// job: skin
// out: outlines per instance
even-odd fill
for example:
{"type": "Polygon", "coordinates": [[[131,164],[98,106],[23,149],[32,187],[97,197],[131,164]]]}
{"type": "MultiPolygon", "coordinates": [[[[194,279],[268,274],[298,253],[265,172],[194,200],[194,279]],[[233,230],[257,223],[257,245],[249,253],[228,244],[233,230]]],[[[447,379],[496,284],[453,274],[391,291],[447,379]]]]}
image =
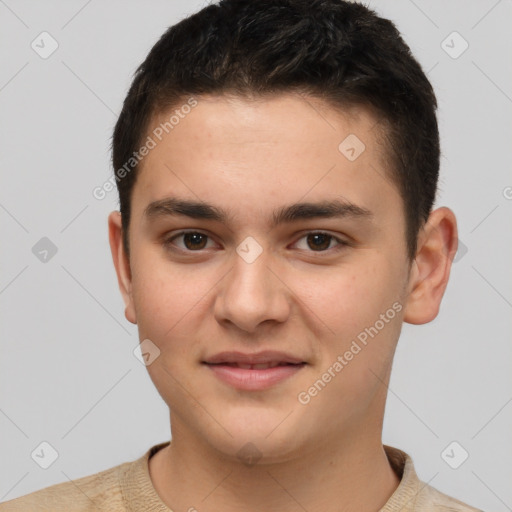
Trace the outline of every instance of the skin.
{"type": "MultiPolygon", "coordinates": [[[[198,96],[198,104],[144,159],[132,194],[132,216],[129,227],[130,259],[122,249],[120,212],[112,212],[109,217],[110,246],[128,321],[138,325],[140,340],[151,339],[161,353],[146,369],[170,411],[172,443],[149,460],[150,477],[162,501],[176,512],[196,508],[201,511],[270,510],[379,511],[399,485],[399,479],[389,465],[381,439],[385,403],[392,361],[403,321],[421,325],[436,318],[457,248],[457,227],[454,213],[444,206],[433,211],[419,235],[417,256],[410,266],[407,258],[402,200],[395,186],[388,180],[374,116],[361,106],[341,113],[321,101],[286,93],[256,101],[222,96],[198,96]],[[253,353],[264,349],[283,350],[309,363],[292,377],[264,391],[238,391],[216,378],[201,361],[221,351],[234,350],[253,353]],[[341,198],[372,211],[372,219],[336,218],[300,220],[270,228],[268,223],[274,209],[300,201],[314,202],[341,198]],[[307,405],[300,404],[296,396],[317,381],[366,327],[371,326],[397,301],[403,308],[307,405]],[[151,202],[170,196],[205,201],[230,211],[229,224],[182,216],[147,219],[142,213],[151,202]],[[337,147],[350,134],[355,134],[367,147],[355,161],[349,161],[337,147]],[[248,235],[256,239],[263,251],[250,265],[235,251],[248,235]],[[319,230],[350,243],[339,250],[335,238],[319,250],[306,236],[319,230]],[[249,442],[256,446],[261,458],[253,465],[244,464],[236,453],[249,442]],[[186,228],[206,234],[190,245],[182,235],[165,246],[165,241],[186,228]]],[[[153,120],[154,127],[169,118],[168,113],[153,120]]]]}

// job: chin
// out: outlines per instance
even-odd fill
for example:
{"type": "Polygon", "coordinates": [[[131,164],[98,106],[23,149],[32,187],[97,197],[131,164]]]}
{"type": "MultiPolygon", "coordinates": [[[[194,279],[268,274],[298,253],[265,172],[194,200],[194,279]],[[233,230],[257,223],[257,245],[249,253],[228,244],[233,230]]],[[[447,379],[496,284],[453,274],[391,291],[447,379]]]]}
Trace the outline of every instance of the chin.
{"type": "Polygon", "coordinates": [[[293,421],[283,421],[289,413],[283,414],[283,408],[279,411],[270,411],[266,413],[261,411],[242,411],[218,419],[225,426],[229,434],[223,428],[215,428],[214,431],[203,432],[205,438],[210,446],[224,456],[235,461],[239,461],[248,466],[256,464],[284,462],[299,456],[304,450],[303,443],[307,443],[307,437],[303,429],[293,421]]]}

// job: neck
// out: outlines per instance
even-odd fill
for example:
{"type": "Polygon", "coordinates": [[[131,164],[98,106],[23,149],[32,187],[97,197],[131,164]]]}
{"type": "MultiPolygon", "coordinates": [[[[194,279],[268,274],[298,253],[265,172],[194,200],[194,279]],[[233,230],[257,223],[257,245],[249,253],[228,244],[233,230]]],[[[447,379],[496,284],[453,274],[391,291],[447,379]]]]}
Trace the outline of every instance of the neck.
{"type": "Polygon", "coordinates": [[[382,508],[396,489],[400,481],[390,465],[379,436],[371,440],[367,438],[368,431],[344,438],[321,443],[310,446],[285,462],[259,463],[249,466],[237,461],[221,457],[210,446],[204,445],[196,439],[188,439],[181,429],[173,429],[172,443],[152,456],[149,466],[151,478],[157,492],[164,503],[174,511],[199,510],[203,512],[271,509],[286,512],[301,510],[322,510],[326,512],[340,512],[360,511],[376,512],[382,508]]]}

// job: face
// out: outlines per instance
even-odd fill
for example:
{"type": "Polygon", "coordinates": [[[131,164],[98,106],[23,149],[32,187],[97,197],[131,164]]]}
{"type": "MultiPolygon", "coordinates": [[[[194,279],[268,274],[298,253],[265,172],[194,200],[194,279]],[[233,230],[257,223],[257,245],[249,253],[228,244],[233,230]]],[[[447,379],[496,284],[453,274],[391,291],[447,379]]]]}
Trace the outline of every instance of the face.
{"type": "MultiPolygon", "coordinates": [[[[380,431],[390,367],[410,290],[402,200],[383,164],[384,147],[378,145],[376,119],[362,108],[341,114],[318,100],[286,94],[257,101],[208,96],[197,98],[197,105],[145,156],[132,196],[132,213],[129,230],[130,261],[121,249],[119,214],[110,214],[111,241],[128,320],[138,324],[140,340],[148,339],[156,358],[146,367],[156,387],[171,410],[173,439],[186,436],[234,458],[250,442],[266,460],[283,460],[332,443],[342,435],[356,438],[380,431]],[[237,363],[277,360],[278,368],[233,366],[237,363]]],[[[156,127],[170,118],[168,112],[153,121],[156,127]]]]}

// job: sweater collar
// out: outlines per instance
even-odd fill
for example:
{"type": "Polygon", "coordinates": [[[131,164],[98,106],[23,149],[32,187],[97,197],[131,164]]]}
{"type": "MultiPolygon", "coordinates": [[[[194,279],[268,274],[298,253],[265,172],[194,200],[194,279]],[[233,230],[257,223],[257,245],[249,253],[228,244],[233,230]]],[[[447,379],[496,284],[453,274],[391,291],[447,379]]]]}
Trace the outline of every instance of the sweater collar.
{"type": "MultiPolygon", "coordinates": [[[[170,441],[155,444],[140,458],[130,463],[120,465],[119,481],[127,512],[137,512],[144,510],[150,512],[172,512],[161,499],[157,493],[150,478],[149,467],[149,459],[159,450],[169,445],[170,441]]],[[[392,468],[400,479],[400,484],[383,507],[379,512],[413,512],[416,498],[425,485],[417,477],[412,460],[408,454],[396,448],[387,445],[383,445],[386,454],[392,468]]]]}

